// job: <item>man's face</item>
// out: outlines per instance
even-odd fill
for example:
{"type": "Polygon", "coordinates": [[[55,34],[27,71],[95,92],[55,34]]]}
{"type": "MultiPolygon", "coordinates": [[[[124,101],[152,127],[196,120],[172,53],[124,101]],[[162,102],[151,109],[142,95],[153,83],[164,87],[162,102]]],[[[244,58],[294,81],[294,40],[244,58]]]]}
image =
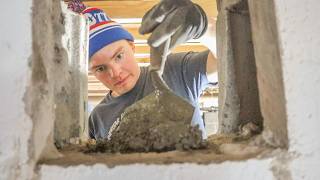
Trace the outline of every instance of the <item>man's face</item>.
{"type": "Polygon", "coordinates": [[[101,49],[97,52],[91,57],[89,66],[90,70],[100,82],[102,82],[105,86],[111,90],[113,96],[119,96],[131,90],[135,85],[139,78],[140,73],[140,69],[137,63],[134,58],[134,44],[126,40],[120,40],[112,43],[108,45],[101,49]]]}

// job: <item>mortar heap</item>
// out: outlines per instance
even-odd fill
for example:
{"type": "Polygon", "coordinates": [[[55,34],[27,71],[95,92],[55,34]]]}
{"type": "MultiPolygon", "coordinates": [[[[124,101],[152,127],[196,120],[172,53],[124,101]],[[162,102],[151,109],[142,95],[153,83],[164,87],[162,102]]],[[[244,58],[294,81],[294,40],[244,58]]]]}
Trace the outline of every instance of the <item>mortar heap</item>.
{"type": "Polygon", "coordinates": [[[128,107],[122,115],[121,120],[117,126],[112,130],[112,134],[108,140],[100,141],[93,147],[91,147],[89,151],[97,152],[152,152],[150,151],[160,152],[174,150],[184,150],[204,148],[208,145],[206,143],[202,138],[202,133],[197,126],[190,126],[190,120],[185,120],[184,115],[188,110],[182,109],[174,111],[177,107],[170,107],[170,104],[161,102],[162,101],[168,101],[171,99],[155,98],[155,96],[159,96],[159,92],[155,91],[144,98],[143,101],[139,101],[133,106],[128,107]]]}

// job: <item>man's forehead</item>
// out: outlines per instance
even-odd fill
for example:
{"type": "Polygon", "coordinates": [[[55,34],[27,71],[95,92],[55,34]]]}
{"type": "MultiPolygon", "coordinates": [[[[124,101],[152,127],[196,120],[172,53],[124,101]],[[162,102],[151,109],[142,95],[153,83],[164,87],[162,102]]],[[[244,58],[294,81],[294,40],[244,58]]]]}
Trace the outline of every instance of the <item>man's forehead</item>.
{"type": "Polygon", "coordinates": [[[124,49],[124,45],[122,44],[115,44],[111,47],[108,47],[109,45],[103,48],[97,52],[92,56],[90,60],[89,67],[90,67],[105,63],[112,60],[117,54],[119,52],[124,49]]]}

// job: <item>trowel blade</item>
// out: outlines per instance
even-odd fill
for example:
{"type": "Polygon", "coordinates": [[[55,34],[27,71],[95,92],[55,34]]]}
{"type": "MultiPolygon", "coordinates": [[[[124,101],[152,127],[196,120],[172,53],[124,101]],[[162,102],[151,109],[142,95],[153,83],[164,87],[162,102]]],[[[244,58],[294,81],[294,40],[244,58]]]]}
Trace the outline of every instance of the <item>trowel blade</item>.
{"type": "Polygon", "coordinates": [[[121,119],[125,118],[126,119],[130,119],[134,120],[138,118],[149,119],[153,119],[166,118],[172,121],[182,121],[186,124],[190,124],[193,116],[194,110],[194,106],[192,105],[184,99],[176,95],[169,90],[164,90],[160,91],[155,89],[152,93],[140,100],[128,107],[121,116],[121,119]]]}
{"type": "Polygon", "coordinates": [[[163,79],[162,75],[169,50],[170,38],[161,46],[160,50],[158,47],[157,49],[151,48],[151,64],[150,73],[153,85],[155,89],[151,94],[145,97],[132,105],[126,109],[122,116],[126,118],[131,118],[134,120],[135,118],[152,119],[167,118],[171,121],[182,121],[186,124],[190,124],[193,116],[194,108],[191,104],[181,97],[175,94],[167,85],[163,79]]]}

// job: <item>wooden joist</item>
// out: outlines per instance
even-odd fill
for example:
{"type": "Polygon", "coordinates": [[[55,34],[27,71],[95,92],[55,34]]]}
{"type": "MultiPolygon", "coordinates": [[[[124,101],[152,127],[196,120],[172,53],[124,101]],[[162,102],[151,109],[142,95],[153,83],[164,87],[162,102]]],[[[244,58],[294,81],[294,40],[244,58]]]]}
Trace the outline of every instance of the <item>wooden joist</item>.
{"type": "MultiPolygon", "coordinates": [[[[172,52],[172,53],[185,52],[192,51],[196,52],[200,52],[208,49],[200,43],[186,43],[181,45],[180,45],[173,49],[172,52]]],[[[135,53],[140,54],[145,54],[150,52],[150,47],[146,44],[136,44],[135,51],[135,53]]]]}
{"type": "MultiPolygon", "coordinates": [[[[123,21],[123,23],[121,23],[122,27],[126,29],[128,32],[132,34],[135,39],[135,42],[140,43],[146,43],[148,38],[151,35],[149,34],[141,35],[139,32],[140,23],[126,23],[126,21],[123,21]]],[[[199,43],[201,42],[197,39],[192,39],[187,42],[194,43],[199,43]]]]}
{"type": "Polygon", "coordinates": [[[141,35],[138,31],[138,30],[140,26],[140,24],[134,23],[135,24],[125,23],[121,25],[123,26],[123,27],[132,34],[136,41],[137,40],[148,40],[146,39],[150,36],[149,34],[145,35],[141,35]]]}
{"type": "MultiPolygon", "coordinates": [[[[144,14],[156,4],[161,1],[157,0],[123,0],[119,1],[113,0],[111,1],[87,1],[83,2],[88,6],[94,7],[98,7],[102,9],[112,18],[142,18],[144,14]]],[[[216,2],[215,0],[193,0],[192,2],[199,4],[210,17],[216,17],[217,15],[216,2]]]]}

